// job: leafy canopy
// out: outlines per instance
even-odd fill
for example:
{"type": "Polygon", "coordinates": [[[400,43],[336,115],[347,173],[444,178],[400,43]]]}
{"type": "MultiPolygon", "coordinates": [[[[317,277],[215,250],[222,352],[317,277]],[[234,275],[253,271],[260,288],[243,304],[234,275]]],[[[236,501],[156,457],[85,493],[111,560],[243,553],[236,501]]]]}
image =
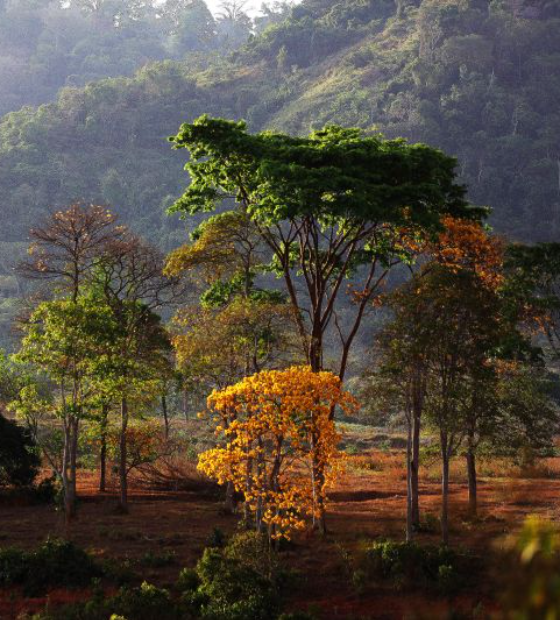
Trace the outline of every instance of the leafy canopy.
{"type": "Polygon", "coordinates": [[[438,150],[422,144],[409,145],[403,139],[387,140],[380,135],[364,136],[360,130],[332,125],[311,133],[308,137],[293,137],[279,133],[263,132],[252,135],[247,132],[246,123],[211,118],[204,114],[191,124],[183,124],[178,134],[170,139],[177,148],[188,148],[193,160],[185,166],[191,177],[191,184],[171,210],[192,214],[202,211],[213,211],[221,199],[232,195],[245,206],[252,218],[267,225],[304,216],[314,215],[323,219],[326,226],[336,220],[363,220],[388,222],[397,225],[415,224],[428,227],[438,227],[440,214],[469,217],[481,215],[481,211],[468,206],[465,200],[465,188],[455,182],[455,160],[438,150]]]}

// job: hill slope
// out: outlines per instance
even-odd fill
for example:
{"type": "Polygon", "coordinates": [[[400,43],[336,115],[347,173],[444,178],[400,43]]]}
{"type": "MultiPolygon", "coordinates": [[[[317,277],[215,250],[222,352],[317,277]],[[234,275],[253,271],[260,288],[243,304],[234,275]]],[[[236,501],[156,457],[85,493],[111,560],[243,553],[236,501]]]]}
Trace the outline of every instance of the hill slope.
{"type": "Polygon", "coordinates": [[[509,234],[534,239],[547,239],[559,232],[560,192],[560,114],[556,106],[560,96],[560,10],[558,2],[543,2],[527,6],[517,1],[460,0],[409,2],[346,0],[339,2],[310,0],[294,8],[290,19],[269,29],[228,60],[216,60],[210,69],[200,70],[193,58],[182,63],[165,62],[145,67],[134,78],[105,80],[82,88],[62,90],[57,103],[7,115],[0,123],[0,185],[4,240],[21,240],[29,224],[48,206],[64,204],[78,197],[113,203],[129,221],[159,237],[168,225],[161,212],[185,181],[181,171],[183,156],[170,150],[164,138],[175,131],[181,121],[205,112],[222,116],[247,118],[252,129],[268,127],[299,133],[329,122],[378,128],[390,136],[399,135],[437,145],[459,157],[461,175],[468,184],[472,201],[493,206],[495,227],[509,234]]]}

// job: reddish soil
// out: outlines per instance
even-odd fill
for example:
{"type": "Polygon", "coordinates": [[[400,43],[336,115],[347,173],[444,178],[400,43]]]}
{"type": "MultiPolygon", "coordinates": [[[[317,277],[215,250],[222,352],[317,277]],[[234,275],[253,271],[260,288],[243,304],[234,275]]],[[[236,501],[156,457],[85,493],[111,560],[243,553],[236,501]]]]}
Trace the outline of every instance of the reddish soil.
{"type": "MultiPolygon", "coordinates": [[[[292,607],[320,611],[325,619],[348,618],[442,618],[451,609],[471,609],[483,595],[474,591],[452,601],[440,599],[427,600],[421,593],[397,592],[388,588],[373,588],[358,595],[351,585],[343,557],[346,551],[354,553],[364,541],[378,537],[402,539],[404,530],[405,488],[401,454],[373,453],[351,458],[348,473],[331,495],[328,519],[329,534],[326,540],[315,534],[300,535],[284,554],[287,562],[301,573],[301,585],[293,596],[292,607]]],[[[221,514],[219,499],[214,495],[197,491],[151,491],[132,484],[130,515],[116,514],[114,493],[98,494],[92,474],[82,473],[80,488],[81,502],[76,520],[66,529],[62,516],[51,506],[28,506],[5,502],[0,505],[0,545],[33,548],[49,536],[67,537],[99,557],[140,560],[147,554],[160,555],[171,551],[176,557],[171,564],[156,569],[140,563],[135,567],[146,581],[165,586],[174,581],[181,567],[194,565],[215,526],[228,533],[236,529],[236,518],[221,514]]],[[[461,461],[457,461],[451,495],[452,542],[484,556],[508,534],[515,530],[527,515],[536,513],[553,518],[557,517],[560,485],[556,472],[560,467],[560,459],[550,459],[544,472],[534,472],[530,478],[506,472],[502,477],[487,477],[480,480],[479,496],[480,516],[474,523],[466,520],[466,486],[462,480],[461,461]]],[[[34,611],[44,606],[46,599],[24,599],[19,592],[0,591],[0,619],[16,618],[22,611],[34,611]]],[[[421,501],[423,512],[437,515],[439,508],[439,486],[435,477],[436,470],[429,469],[424,478],[421,501]]],[[[56,590],[48,595],[50,606],[88,596],[88,592],[56,590]]],[[[435,532],[421,535],[421,541],[438,542],[435,532]]]]}

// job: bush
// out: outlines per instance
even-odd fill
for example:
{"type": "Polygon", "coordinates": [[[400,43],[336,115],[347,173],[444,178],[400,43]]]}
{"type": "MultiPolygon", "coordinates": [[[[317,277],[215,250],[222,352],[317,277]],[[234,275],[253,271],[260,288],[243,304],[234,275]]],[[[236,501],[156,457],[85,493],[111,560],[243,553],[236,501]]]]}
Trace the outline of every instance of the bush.
{"type": "Polygon", "coordinates": [[[197,590],[201,583],[201,582],[195,569],[189,568],[185,568],[180,571],[179,577],[176,584],[176,588],[183,593],[191,593],[197,590]]]}
{"type": "Polygon", "coordinates": [[[151,550],[145,553],[140,560],[140,563],[145,566],[155,568],[171,565],[176,561],[176,553],[170,550],[167,550],[161,553],[153,553],[151,550]]]}
{"type": "Polygon", "coordinates": [[[473,560],[445,546],[428,545],[422,546],[415,543],[404,543],[389,541],[381,541],[372,543],[366,550],[364,564],[364,572],[369,578],[387,580],[399,587],[433,587],[443,594],[451,594],[457,590],[460,583],[459,576],[462,570],[473,560]]]}
{"type": "MultiPolygon", "coordinates": [[[[181,571],[175,587],[180,596],[174,599],[167,590],[160,589],[147,583],[138,588],[124,587],[113,597],[106,599],[101,588],[94,588],[94,596],[87,602],[70,605],[57,609],[55,613],[45,612],[41,615],[34,616],[34,620],[106,620],[113,615],[131,620],[185,620],[193,619],[216,620],[273,620],[277,618],[284,620],[309,620],[310,616],[304,613],[285,614],[281,616],[281,597],[282,587],[286,582],[286,576],[268,547],[267,539],[254,533],[244,533],[233,537],[224,548],[209,547],[205,550],[195,569],[186,568],[181,571]]],[[[27,575],[27,564],[22,568],[18,562],[22,556],[21,552],[14,552],[16,557],[9,558],[7,563],[13,575],[12,582],[22,579],[21,575],[27,575]]]]}
{"type": "Polygon", "coordinates": [[[59,481],[56,476],[50,476],[52,477],[45,478],[37,485],[32,489],[33,499],[37,502],[46,504],[62,502],[62,489],[59,481]]]}
{"type": "Polygon", "coordinates": [[[212,533],[209,537],[207,542],[207,546],[221,548],[225,546],[226,542],[226,536],[222,530],[218,527],[214,527],[212,533]]]}
{"type": "Polygon", "coordinates": [[[172,602],[168,591],[164,589],[160,589],[153,585],[143,582],[139,588],[124,588],[120,590],[118,594],[105,603],[105,606],[110,612],[115,613],[131,620],[162,620],[162,618],[180,618],[181,615],[172,602]]]}
{"type": "Polygon", "coordinates": [[[184,595],[194,612],[202,618],[208,618],[214,620],[243,620],[247,618],[254,620],[267,620],[276,617],[279,605],[278,594],[271,580],[261,574],[252,567],[235,558],[229,557],[221,550],[207,547],[195,570],[200,582],[195,592],[184,595]]]}
{"type": "Polygon", "coordinates": [[[107,620],[107,618],[134,620],[187,620],[190,616],[183,612],[178,605],[173,602],[168,591],[145,582],[139,587],[133,588],[123,587],[115,596],[105,599],[102,591],[97,592],[91,600],[85,603],[77,603],[58,609],[52,614],[48,612],[34,616],[32,620],[107,620]]]}
{"type": "Polygon", "coordinates": [[[184,592],[183,600],[195,616],[215,620],[242,620],[248,618],[252,620],[269,620],[276,617],[280,611],[280,590],[277,565],[272,559],[266,538],[253,532],[235,535],[223,549],[212,547],[205,550],[194,572],[186,570],[181,573],[178,584],[184,592]]]}
{"type": "Polygon", "coordinates": [[[37,474],[40,463],[35,444],[29,431],[10,420],[0,415],[0,484],[18,486],[31,486],[37,474]]]}
{"type": "Polygon", "coordinates": [[[0,550],[0,585],[5,586],[19,585],[23,587],[26,594],[31,595],[43,594],[48,588],[63,585],[67,587],[72,587],[88,585],[92,579],[102,575],[102,570],[87,553],[70,542],[61,540],[49,539],[34,552],[27,552],[12,548],[0,550]]]}

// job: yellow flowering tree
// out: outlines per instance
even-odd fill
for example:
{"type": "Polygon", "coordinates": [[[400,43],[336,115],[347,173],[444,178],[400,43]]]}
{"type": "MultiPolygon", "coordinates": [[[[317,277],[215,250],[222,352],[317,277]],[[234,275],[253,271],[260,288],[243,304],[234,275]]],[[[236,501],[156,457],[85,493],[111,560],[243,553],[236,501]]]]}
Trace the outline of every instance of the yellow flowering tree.
{"type": "Polygon", "coordinates": [[[216,434],[223,439],[223,444],[200,455],[198,469],[222,484],[231,482],[237,492],[243,494],[247,516],[254,518],[256,528],[261,531],[266,527],[271,538],[289,538],[293,531],[304,528],[307,519],[320,517],[324,508],[327,490],[340,470],[341,456],[337,448],[340,438],[331,415],[333,407],[340,407],[344,412],[351,413],[357,405],[354,399],[342,390],[340,378],[329,372],[313,372],[311,368],[294,366],[282,371],[273,370],[260,372],[222,390],[214,390],[208,398],[208,408],[216,423],[216,434]]]}

